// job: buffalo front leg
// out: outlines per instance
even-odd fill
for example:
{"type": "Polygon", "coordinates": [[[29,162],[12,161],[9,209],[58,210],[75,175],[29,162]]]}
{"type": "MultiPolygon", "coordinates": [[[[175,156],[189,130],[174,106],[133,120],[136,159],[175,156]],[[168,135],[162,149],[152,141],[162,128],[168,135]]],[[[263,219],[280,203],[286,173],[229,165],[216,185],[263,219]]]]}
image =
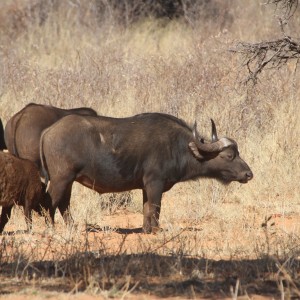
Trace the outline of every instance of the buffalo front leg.
{"type": "Polygon", "coordinates": [[[143,216],[144,214],[143,231],[146,233],[156,232],[159,228],[159,219],[161,206],[162,188],[162,184],[160,182],[156,183],[148,184],[143,192],[143,216]]]}
{"type": "Polygon", "coordinates": [[[1,215],[0,220],[0,233],[2,233],[4,228],[8,221],[11,215],[12,207],[14,206],[10,206],[8,207],[2,207],[1,215]]]}

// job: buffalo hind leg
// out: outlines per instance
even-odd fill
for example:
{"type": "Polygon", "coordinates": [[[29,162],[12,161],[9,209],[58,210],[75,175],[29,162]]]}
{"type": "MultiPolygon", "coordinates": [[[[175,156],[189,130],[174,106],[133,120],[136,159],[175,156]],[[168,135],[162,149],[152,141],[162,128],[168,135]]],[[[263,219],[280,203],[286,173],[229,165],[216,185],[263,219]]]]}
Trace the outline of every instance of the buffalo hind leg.
{"type": "Polygon", "coordinates": [[[10,207],[2,207],[1,215],[0,220],[0,234],[2,233],[5,226],[10,218],[12,209],[13,206],[8,206],[10,207]]]}
{"type": "Polygon", "coordinates": [[[25,203],[24,210],[25,219],[27,227],[27,231],[28,233],[31,232],[32,228],[32,209],[30,205],[26,204],[25,203]]]}
{"type": "Polygon", "coordinates": [[[146,233],[156,232],[159,228],[159,219],[161,206],[162,188],[162,184],[159,182],[153,182],[152,184],[148,184],[143,192],[143,216],[144,214],[143,231],[146,233]]]}
{"type": "Polygon", "coordinates": [[[65,224],[71,225],[75,222],[74,221],[70,212],[70,200],[71,196],[72,184],[70,184],[65,191],[63,200],[59,203],[58,207],[61,214],[64,220],[65,224]]]}
{"type": "Polygon", "coordinates": [[[50,216],[53,223],[54,223],[54,215],[57,207],[59,209],[61,213],[65,223],[69,226],[73,220],[70,214],[69,210],[71,193],[72,185],[73,181],[66,181],[62,179],[57,180],[59,181],[52,180],[50,183],[49,192],[51,199],[52,204],[52,208],[50,210],[50,216]]]}

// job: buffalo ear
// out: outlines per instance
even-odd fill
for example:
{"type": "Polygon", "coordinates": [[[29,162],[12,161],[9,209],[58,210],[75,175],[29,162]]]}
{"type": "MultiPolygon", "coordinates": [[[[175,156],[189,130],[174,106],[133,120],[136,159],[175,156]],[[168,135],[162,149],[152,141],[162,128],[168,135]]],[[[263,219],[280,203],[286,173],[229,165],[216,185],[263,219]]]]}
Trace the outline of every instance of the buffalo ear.
{"type": "Polygon", "coordinates": [[[200,153],[197,146],[196,146],[195,142],[190,142],[189,145],[189,147],[194,155],[197,159],[203,159],[203,157],[200,153]]]}

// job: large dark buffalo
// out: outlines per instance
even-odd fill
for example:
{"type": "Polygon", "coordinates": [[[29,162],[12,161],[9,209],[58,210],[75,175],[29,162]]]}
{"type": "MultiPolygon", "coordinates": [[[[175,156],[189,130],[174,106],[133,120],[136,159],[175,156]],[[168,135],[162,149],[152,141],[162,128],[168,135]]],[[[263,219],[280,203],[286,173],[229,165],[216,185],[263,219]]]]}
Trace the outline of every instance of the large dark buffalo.
{"type": "Polygon", "coordinates": [[[97,114],[93,109],[89,108],[62,109],[53,106],[30,103],[12,117],[7,123],[5,129],[5,141],[9,152],[18,157],[30,160],[40,167],[39,142],[42,131],[63,117],[72,114],[97,116],[97,114]]]}
{"type": "Polygon", "coordinates": [[[212,142],[204,143],[203,139],[199,137],[195,125],[193,130],[183,121],[170,115],[155,113],[145,113],[128,118],[90,117],[73,115],[65,117],[44,131],[40,143],[41,159],[42,165],[50,180],[49,192],[52,199],[53,208],[59,207],[65,221],[70,221],[68,213],[72,184],[76,181],[100,193],[119,192],[135,189],[143,189],[143,211],[144,215],[143,230],[148,233],[158,226],[161,204],[162,193],[169,190],[176,183],[200,177],[206,177],[215,178],[225,183],[233,181],[245,183],[254,176],[247,164],[240,158],[236,142],[228,138],[218,139],[215,126],[212,120],[212,142]]]}
{"type": "Polygon", "coordinates": [[[0,151],[4,150],[5,148],[6,150],[6,146],[4,138],[4,132],[2,120],[0,118],[0,151]]]}

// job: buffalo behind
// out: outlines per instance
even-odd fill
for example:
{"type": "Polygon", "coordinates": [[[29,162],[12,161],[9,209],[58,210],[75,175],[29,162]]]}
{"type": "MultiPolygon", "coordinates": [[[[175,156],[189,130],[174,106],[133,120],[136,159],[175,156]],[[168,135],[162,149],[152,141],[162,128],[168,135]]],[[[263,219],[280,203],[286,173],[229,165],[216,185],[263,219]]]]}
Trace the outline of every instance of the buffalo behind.
{"type": "Polygon", "coordinates": [[[162,193],[169,190],[176,183],[202,177],[216,178],[226,184],[235,181],[245,183],[252,179],[253,175],[248,165],[240,158],[236,141],[228,138],[218,138],[216,128],[212,120],[212,141],[206,143],[199,137],[196,126],[192,129],[183,121],[170,115],[157,113],[146,113],[127,118],[96,117],[72,115],[66,117],[57,122],[43,132],[40,143],[40,151],[42,167],[50,182],[49,192],[54,210],[58,207],[64,218],[65,222],[70,222],[69,208],[72,185],[74,180],[101,193],[120,192],[135,189],[141,189],[143,193],[143,230],[148,233],[156,229],[159,225],[159,221],[162,193]]]}
{"type": "Polygon", "coordinates": [[[97,114],[93,109],[84,107],[71,109],[63,109],[53,106],[30,103],[9,119],[6,125],[4,134],[7,147],[10,153],[18,157],[30,160],[40,167],[39,142],[42,131],[63,117],[72,114],[89,115],[96,116],[97,114]]]}

